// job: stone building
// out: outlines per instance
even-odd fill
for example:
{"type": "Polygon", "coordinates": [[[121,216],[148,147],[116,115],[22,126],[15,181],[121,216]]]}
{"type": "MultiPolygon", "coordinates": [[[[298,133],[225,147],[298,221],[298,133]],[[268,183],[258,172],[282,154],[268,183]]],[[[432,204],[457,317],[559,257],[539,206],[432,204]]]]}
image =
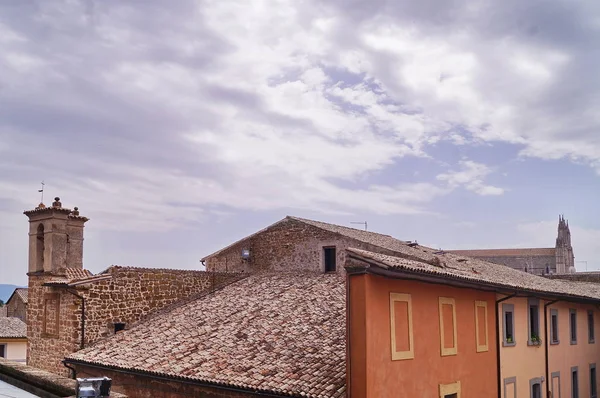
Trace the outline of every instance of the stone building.
{"type": "Polygon", "coordinates": [[[65,356],[83,348],[101,338],[128,328],[130,324],[141,319],[154,311],[188,298],[209,293],[236,276],[209,272],[112,266],[102,273],[95,275],[83,268],[83,253],[84,225],[89,219],[80,215],[76,206],[73,210],[63,207],[58,197],[50,208],[40,204],[36,209],[23,212],[29,219],[29,279],[27,313],[27,335],[29,339],[27,355],[29,365],[56,373],[67,375],[71,372],[61,364],[65,356]]]}
{"type": "Polygon", "coordinates": [[[554,248],[533,248],[511,249],[489,249],[467,250],[451,250],[450,252],[460,255],[477,258],[490,262],[505,265],[515,269],[539,275],[558,274],[565,274],[575,272],[574,254],[571,242],[571,235],[568,222],[563,216],[559,216],[558,233],[554,248]]]}
{"type": "Polygon", "coordinates": [[[28,288],[16,288],[12,294],[5,304],[6,310],[6,316],[11,317],[15,317],[20,319],[26,323],[27,308],[28,298],[28,288]]]}
{"type": "Polygon", "coordinates": [[[396,239],[391,236],[302,218],[288,216],[283,219],[253,234],[201,259],[208,271],[233,272],[249,272],[291,270],[299,270],[344,273],[345,249],[351,247],[387,254],[412,256],[406,251],[413,243],[396,239]]]}
{"type": "Polygon", "coordinates": [[[600,345],[595,344],[594,330],[600,329],[600,289],[594,284],[548,279],[489,262],[437,250],[384,235],[290,216],[203,259],[209,270],[243,271],[247,276],[210,293],[159,310],[116,335],[111,335],[67,356],[65,362],[74,368],[77,376],[111,376],[114,390],[135,397],[175,398],[197,396],[210,398],[275,397],[319,398],[414,397],[456,398],[465,397],[503,398],[565,396],[575,388],[583,396],[594,396],[597,389],[595,364],[600,355],[600,345]],[[573,378],[573,369],[580,370],[573,378]]]}

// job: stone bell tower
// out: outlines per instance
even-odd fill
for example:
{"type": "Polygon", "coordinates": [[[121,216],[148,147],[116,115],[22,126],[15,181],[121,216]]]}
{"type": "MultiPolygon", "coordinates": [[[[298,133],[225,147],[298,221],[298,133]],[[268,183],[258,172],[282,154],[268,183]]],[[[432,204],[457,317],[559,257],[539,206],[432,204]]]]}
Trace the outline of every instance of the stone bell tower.
{"type": "Polygon", "coordinates": [[[29,274],[41,274],[64,275],[66,268],[83,268],[83,237],[84,225],[89,219],[80,215],[77,207],[73,209],[63,208],[60,199],[56,197],[50,208],[41,203],[33,210],[23,212],[29,219],[30,226],[29,233],[29,274]]]}
{"type": "Polygon", "coordinates": [[[70,325],[77,324],[77,320],[72,319],[72,306],[78,307],[80,300],[72,294],[46,284],[58,280],[66,280],[68,268],[83,269],[83,237],[84,225],[88,219],[79,215],[78,207],[71,209],[63,208],[58,196],[48,208],[41,202],[35,209],[23,212],[29,219],[29,251],[27,325],[28,346],[27,351],[27,364],[42,369],[60,374],[64,372],[61,361],[67,354],[76,351],[78,337],[70,325]]]}

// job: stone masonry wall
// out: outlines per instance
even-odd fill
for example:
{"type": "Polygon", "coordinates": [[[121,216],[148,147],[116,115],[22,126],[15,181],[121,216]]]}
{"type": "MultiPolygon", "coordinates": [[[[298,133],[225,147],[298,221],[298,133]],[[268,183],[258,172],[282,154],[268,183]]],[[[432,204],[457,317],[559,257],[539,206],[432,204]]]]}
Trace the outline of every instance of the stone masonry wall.
{"type": "Polygon", "coordinates": [[[29,275],[29,285],[27,334],[28,338],[27,359],[27,365],[63,375],[68,376],[69,372],[60,362],[66,355],[75,351],[80,347],[77,339],[79,326],[75,312],[78,311],[79,305],[78,300],[73,295],[63,292],[59,289],[42,286],[47,282],[57,277],[45,274],[29,275]],[[55,294],[59,308],[58,325],[54,324],[56,318],[53,311],[54,306],[49,305],[46,309],[45,301],[55,294]],[[45,315],[46,311],[50,312],[47,326],[51,330],[58,330],[58,336],[49,334],[46,329],[45,324],[46,319],[45,315]]]}
{"type": "Polygon", "coordinates": [[[260,233],[241,241],[217,255],[206,260],[206,267],[208,271],[232,272],[250,272],[292,270],[305,270],[323,272],[324,268],[323,247],[336,246],[336,256],[337,272],[345,272],[343,265],[345,261],[345,249],[351,247],[385,254],[394,255],[392,251],[368,244],[294,220],[287,220],[260,233]],[[249,261],[243,261],[241,255],[242,249],[250,249],[251,256],[249,261]]]}
{"type": "Polygon", "coordinates": [[[162,380],[155,377],[150,377],[142,375],[134,375],[106,369],[100,369],[83,365],[74,365],[77,372],[77,377],[99,377],[106,376],[112,379],[112,391],[125,394],[129,397],[178,398],[191,397],[214,398],[239,398],[264,397],[264,394],[256,394],[251,392],[237,391],[233,389],[215,388],[204,385],[195,385],[190,383],[162,380]]]}
{"type": "Polygon", "coordinates": [[[529,256],[531,257],[523,256],[501,256],[495,257],[473,256],[479,259],[493,263],[507,266],[520,271],[525,271],[525,267],[528,266],[529,272],[538,275],[544,274],[546,270],[547,265],[553,273],[556,273],[556,258],[553,256],[529,256]]]}
{"type": "Polygon", "coordinates": [[[6,305],[7,309],[7,317],[16,317],[26,322],[26,316],[27,308],[24,302],[19,298],[15,295],[11,301],[6,305]]]}
{"type": "Polygon", "coordinates": [[[44,287],[42,284],[57,277],[30,275],[28,316],[30,320],[28,324],[28,364],[46,370],[67,376],[69,372],[61,363],[65,356],[81,348],[81,300],[66,290],[70,290],[85,298],[85,346],[91,344],[100,338],[114,334],[114,323],[125,323],[127,327],[154,311],[189,297],[209,292],[213,289],[239,278],[239,275],[196,271],[112,267],[108,275],[112,275],[111,279],[90,283],[72,288],[60,287],[44,287]],[[58,300],[59,315],[55,318],[53,299],[58,300]],[[55,320],[58,319],[57,334],[53,334],[55,320]]]}
{"type": "Polygon", "coordinates": [[[578,272],[573,274],[560,274],[545,276],[551,279],[560,279],[573,281],[584,282],[600,283],[600,272],[578,272]]]}

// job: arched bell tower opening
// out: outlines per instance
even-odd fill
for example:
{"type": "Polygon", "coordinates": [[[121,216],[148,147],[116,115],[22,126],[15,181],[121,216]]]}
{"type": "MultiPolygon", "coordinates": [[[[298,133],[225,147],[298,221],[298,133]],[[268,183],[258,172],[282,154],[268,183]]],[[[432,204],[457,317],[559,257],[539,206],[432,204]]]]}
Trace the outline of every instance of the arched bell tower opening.
{"type": "Polygon", "coordinates": [[[40,223],[37,228],[36,238],[35,243],[35,272],[40,272],[44,270],[44,253],[45,247],[44,224],[40,223]]]}

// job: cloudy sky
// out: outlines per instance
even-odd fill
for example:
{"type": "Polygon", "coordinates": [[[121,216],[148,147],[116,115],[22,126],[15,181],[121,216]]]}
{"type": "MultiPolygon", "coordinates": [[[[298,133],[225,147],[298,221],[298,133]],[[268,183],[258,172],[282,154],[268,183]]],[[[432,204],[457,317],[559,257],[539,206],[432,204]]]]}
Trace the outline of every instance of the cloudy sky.
{"type": "Polygon", "coordinates": [[[600,269],[600,223],[598,205],[600,174],[600,1],[587,1],[349,0],[212,0],[144,1],[96,0],[7,0],[0,2],[0,283],[26,284],[27,220],[22,211],[37,206],[40,181],[46,181],[46,204],[59,195],[66,207],[78,206],[91,220],[86,226],[85,267],[97,272],[112,264],[197,269],[201,257],[289,214],[358,227],[351,222],[367,221],[369,229],[440,248],[553,247],[559,212],[570,220],[578,270],[600,269]]]}

